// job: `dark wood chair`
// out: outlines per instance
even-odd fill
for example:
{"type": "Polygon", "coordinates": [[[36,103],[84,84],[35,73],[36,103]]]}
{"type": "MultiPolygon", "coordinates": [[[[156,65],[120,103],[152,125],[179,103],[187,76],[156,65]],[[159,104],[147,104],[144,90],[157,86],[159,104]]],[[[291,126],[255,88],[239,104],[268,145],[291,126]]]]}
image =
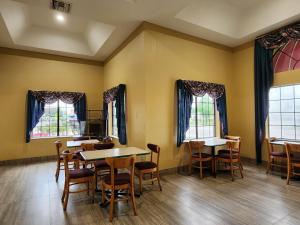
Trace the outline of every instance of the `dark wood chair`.
{"type": "Polygon", "coordinates": [[[70,193],[74,193],[87,192],[88,196],[90,191],[92,192],[92,202],[94,202],[95,188],[95,178],[94,173],[91,169],[85,168],[70,170],[69,167],[69,163],[71,159],[72,161],[73,154],[70,153],[66,151],[63,152],[65,171],[65,181],[63,193],[61,200],[62,200],[64,212],[67,208],[68,201],[69,195],[70,193]],[[86,184],[88,188],[72,191],[70,191],[70,186],[74,185],[78,185],[76,184],[86,184]]]}
{"type": "Polygon", "coordinates": [[[300,172],[298,172],[300,168],[300,157],[299,159],[300,153],[300,142],[299,144],[295,143],[285,143],[285,147],[287,158],[287,166],[288,170],[287,177],[287,184],[288,186],[290,182],[290,178],[295,175],[300,176],[300,172]],[[298,171],[294,170],[297,169],[298,169],[298,171]]]}
{"type": "MultiPolygon", "coordinates": [[[[239,151],[236,151],[236,149],[239,149],[240,141],[227,141],[226,146],[228,147],[225,149],[229,150],[229,154],[227,153],[218,154],[215,159],[216,161],[216,162],[220,162],[224,163],[224,170],[229,170],[231,173],[232,181],[234,181],[234,171],[239,169],[241,177],[243,178],[242,167],[242,165],[240,159],[239,151]]],[[[217,172],[217,165],[216,167],[215,171],[217,172]]],[[[216,165],[218,164],[217,163],[214,164],[216,165]]]]}
{"type": "Polygon", "coordinates": [[[211,169],[213,174],[214,172],[214,163],[211,154],[206,153],[202,152],[204,151],[204,146],[205,142],[204,141],[200,141],[192,140],[188,142],[189,152],[190,157],[189,164],[189,174],[193,173],[192,172],[192,168],[199,168],[200,170],[200,177],[202,180],[203,176],[203,168],[208,168],[208,166],[204,166],[204,163],[211,162],[211,169]]]}
{"type": "Polygon", "coordinates": [[[267,169],[267,173],[270,173],[268,172],[274,168],[272,167],[278,167],[282,169],[287,167],[287,156],[286,151],[276,151],[274,148],[274,144],[273,146],[272,142],[277,140],[275,139],[277,138],[271,137],[266,139],[268,151],[268,160],[267,169]]]}
{"type": "MultiPolygon", "coordinates": [[[[64,170],[64,162],[63,155],[61,153],[62,144],[60,140],[54,142],[56,149],[56,153],[57,157],[56,161],[57,161],[56,171],[55,175],[56,181],[57,182],[59,178],[60,170],[64,170]]],[[[71,160],[69,160],[69,164],[72,164],[73,169],[78,166],[78,159],[76,155],[74,153],[73,156],[71,160]]],[[[71,152],[67,150],[69,153],[73,153],[71,152]]]]}
{"type": "Polygon", "coordinates": [[[139,191],[141,195],[142,193],[142,183],[144,179],[145,181],[145,176],[146,174],[150,174],[151,176],[151,178],[147,179],[147,181],[151,181],[153,186],[155,180],[156,182],[157,180],[159,187],[160,191],[162,191],[162,188],[160,182],[159,166],[160,148],[158,145],[152,144],[148,144],[147,146],[151,151],[151,156],[150,161],[136,162],[135,165],[135,174],[139,179],[139,191]],[[154,162],[154,154],[156,154],[156,162],[154,162]]]}
{"type": "Polygon", "coordinates": [[[137,214],[134,191],[134,161],[135,161],[134,157],[126,157],[124,158],[107,158],[106,161],[110,168],[110,174],[103,177],[102,182],[102,203],[105,204],[106,198],[110,202],[109,219],[112,223],[113,218],[114,208],[114,201],[128,201],[130,197],[133,207],[134,215],[138,215],[137,214]],[[128,192],[127,196],[123,196],[122,198],[118,198],[117,191],[119,190],[127,190],[128,192]],[[111,194],[110,199],[106,194],[105,190],[110,190],[111,194]],[[126,169],[130,172],[125,172],[119,173],[118,170],[120,169],[126,169]]]}

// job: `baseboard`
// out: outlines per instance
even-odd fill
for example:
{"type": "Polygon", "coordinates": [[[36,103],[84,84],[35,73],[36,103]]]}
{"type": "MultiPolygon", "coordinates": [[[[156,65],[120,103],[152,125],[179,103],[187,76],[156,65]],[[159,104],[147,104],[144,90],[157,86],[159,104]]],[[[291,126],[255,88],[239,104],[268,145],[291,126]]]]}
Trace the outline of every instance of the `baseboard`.
{"type": "Polygon", "coordinates": [[[56,154],[51,156],[46,156],[36,157],[26,158],[18,159],[8,160],[4,160],[0,161],[0,165],[19,165],[28,164],[44,162],[56,160],[57,158],[56,154]]]}

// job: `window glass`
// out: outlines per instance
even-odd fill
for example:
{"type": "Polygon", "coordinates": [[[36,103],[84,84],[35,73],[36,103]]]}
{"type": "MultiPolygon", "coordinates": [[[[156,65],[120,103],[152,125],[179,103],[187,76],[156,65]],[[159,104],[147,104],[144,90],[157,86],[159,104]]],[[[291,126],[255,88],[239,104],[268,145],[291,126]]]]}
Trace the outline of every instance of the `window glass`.
{"type": "Polygon", "coordinates": [[[116,101],[113,101],[112,104],[112,135],[114,136],[118,136],[117,120],[116,113],[116,108],[115,104],[116,106],[116,101]]]}

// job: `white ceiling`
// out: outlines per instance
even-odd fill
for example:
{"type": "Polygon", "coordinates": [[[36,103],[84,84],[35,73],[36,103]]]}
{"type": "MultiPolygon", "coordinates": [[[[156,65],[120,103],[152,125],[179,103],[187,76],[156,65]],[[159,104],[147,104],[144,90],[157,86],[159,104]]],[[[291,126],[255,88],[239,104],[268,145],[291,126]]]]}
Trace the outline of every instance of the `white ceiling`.
{"type": "Polygon", "coordinates": [[[129,35],[142,21],[146,21],[170,28],[188,34],[205,39],[231,47],[237,46],[253,39],[259,35],[300,19],[300,13],[299,0],[68,0],[72,5],[70,14],[65,14],[65,22],[59,23],[55,18],[58,12],[50,9],[50,0],[0,0],[0,47],[6,47],[27,50],[101,61],[105,60],[129,35]]]}

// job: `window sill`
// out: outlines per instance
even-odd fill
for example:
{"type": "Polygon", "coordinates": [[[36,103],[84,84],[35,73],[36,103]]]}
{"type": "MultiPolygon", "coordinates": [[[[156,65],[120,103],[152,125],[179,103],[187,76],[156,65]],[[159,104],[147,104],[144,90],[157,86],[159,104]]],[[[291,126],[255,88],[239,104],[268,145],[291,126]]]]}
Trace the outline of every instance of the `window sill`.
{"type": "Polygon", "coordinates": [[[81,137],[79,136],[57,136],[53,137],[36,137],[29,139],[32,140],[39,140],[52,139],[67,138],[72,138],[81,137]]]}

